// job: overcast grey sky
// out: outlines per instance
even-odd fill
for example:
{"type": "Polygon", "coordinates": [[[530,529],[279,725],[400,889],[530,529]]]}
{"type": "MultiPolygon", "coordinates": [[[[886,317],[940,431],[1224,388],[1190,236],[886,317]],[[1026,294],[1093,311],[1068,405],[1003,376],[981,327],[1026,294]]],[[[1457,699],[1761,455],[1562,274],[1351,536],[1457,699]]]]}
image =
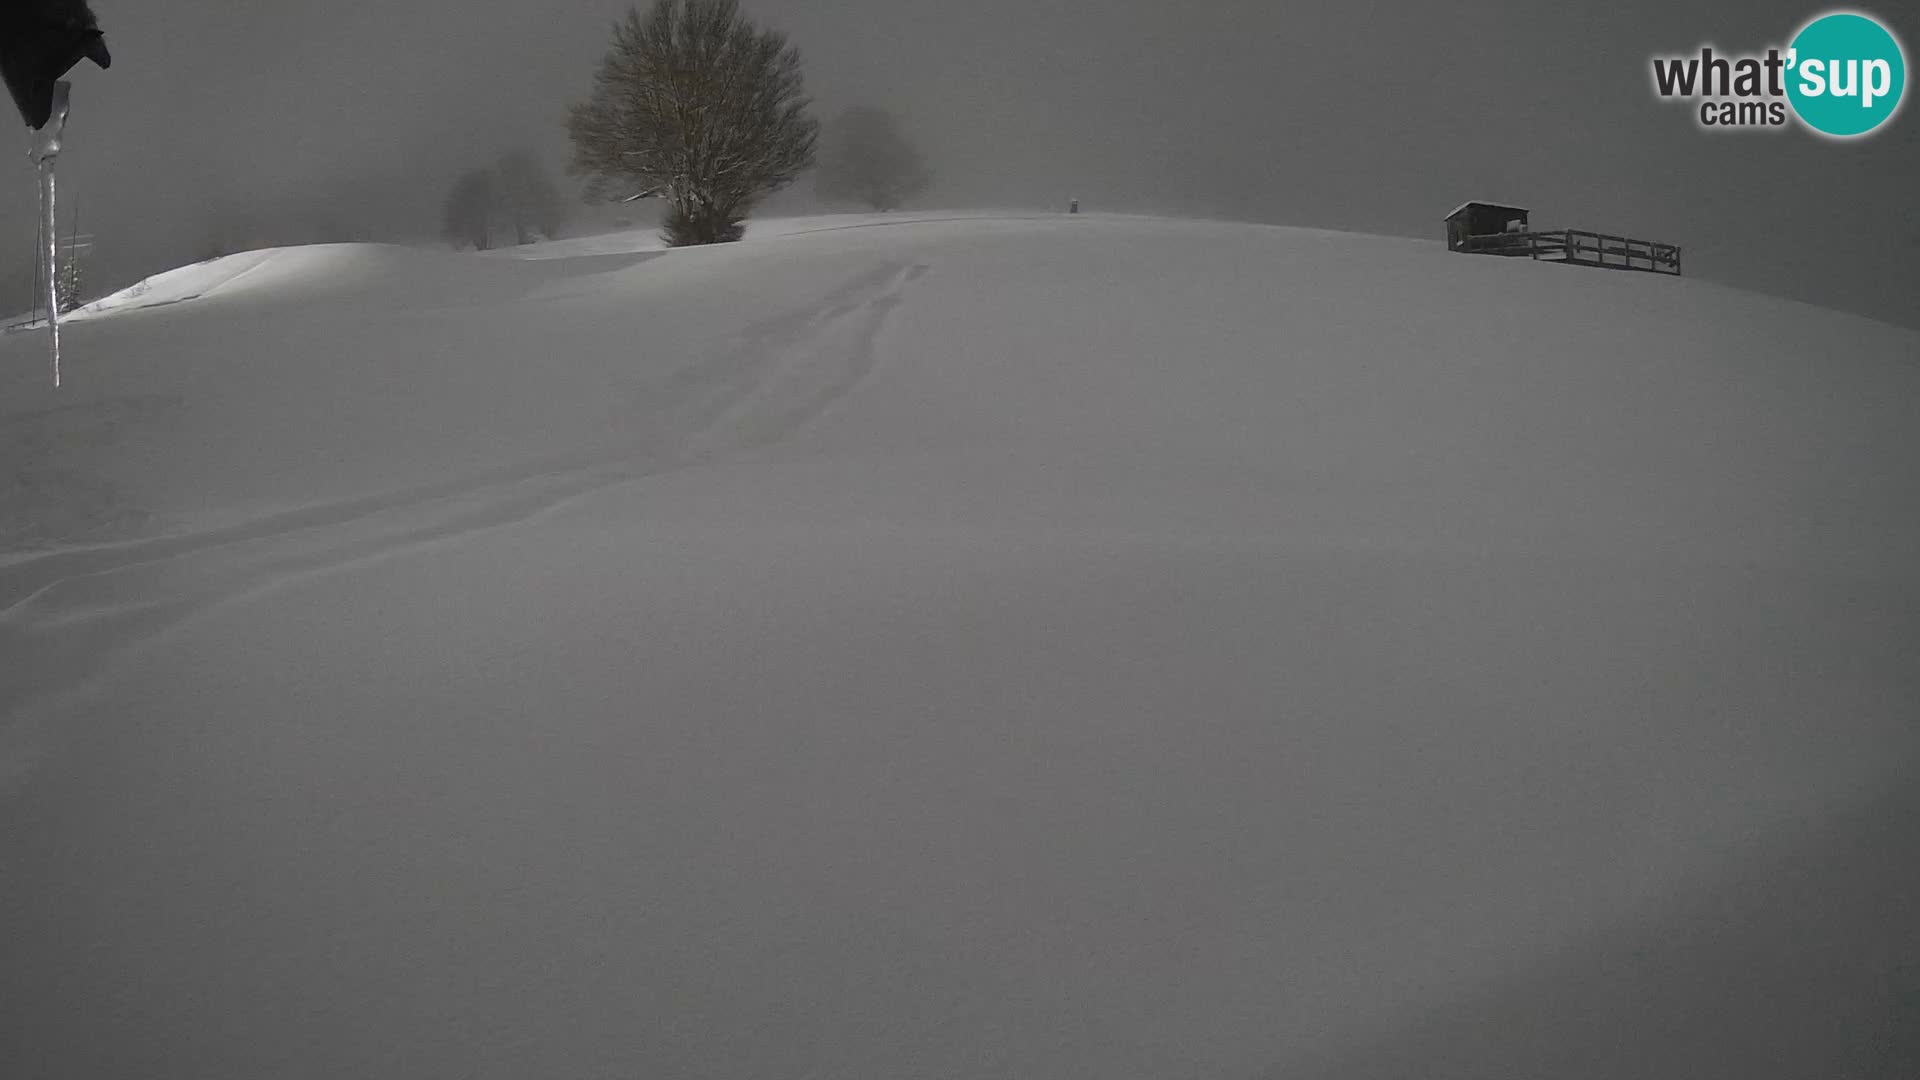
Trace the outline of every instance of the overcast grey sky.
{"type": "MultiPolygon", "coordinates": [[[[1438,238],[1442,214],[1471,196],[1531,205],[1537,223],[1612,231],[1683,244],[1689,273],[1920,326],[1920,113],[1910,105],[1889,129],[1857,144],[1826,142],[1799,130],[1703,133],[1683,106],[1653,99],[1648,58],[1712,43],[1735,52],[1780,44],[1821,6],[1796,0],[1625,0],[1613,3],[1201,0],[745,0],[751,14],[788,32],[802,51],[820,116],[857,102],[898,110],[939,175],[928,206],[1044,206],[1078,195],[1087,208],[1188,213],[1438,238]]],[[[323,213],[384,237],[433,231],[443,193],[457,171],[521,144],[565,165],[564,106],[582,95],[624,0],[336,0],[93,0],[116,61],[111,71],[79,70],[63,180],[99,241],[104,277],[149,271],[198,257],[212,218],[241,210],[289,221],[323,213]]],[[[35,187],[23,152],[0,204],[0,235],[28,266],[35,187]]],[[[1920,14],[1906,2],[1866,4],[1915,50],[1920,14]]],[[[809,180],[780,204],[804,207],[809,180]]]]}

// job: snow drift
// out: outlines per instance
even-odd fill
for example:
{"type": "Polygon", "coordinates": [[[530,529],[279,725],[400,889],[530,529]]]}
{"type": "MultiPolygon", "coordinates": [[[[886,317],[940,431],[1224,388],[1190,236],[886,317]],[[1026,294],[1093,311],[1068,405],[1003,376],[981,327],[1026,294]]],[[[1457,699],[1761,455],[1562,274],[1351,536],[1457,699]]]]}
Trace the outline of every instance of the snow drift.
{"type": "Polygon", "coordinates": [[[1301,230],[1091,216],[791,223],[724,248],[661,253],[608,238],[504,259],[352,245],[232,256],[102,303],[72,324],[65,391],[43,388],[33,341],[5,342],[0,600],[0,917],[7,1074],[187,1076],[1312,1076],[1911,1075],[1920,931],[1900,913],[1920,874],[1898,838],[1916,826],[1920,629],[1920,334],[1703,283],[1448,255],[1433,244],[1301,230]]]}

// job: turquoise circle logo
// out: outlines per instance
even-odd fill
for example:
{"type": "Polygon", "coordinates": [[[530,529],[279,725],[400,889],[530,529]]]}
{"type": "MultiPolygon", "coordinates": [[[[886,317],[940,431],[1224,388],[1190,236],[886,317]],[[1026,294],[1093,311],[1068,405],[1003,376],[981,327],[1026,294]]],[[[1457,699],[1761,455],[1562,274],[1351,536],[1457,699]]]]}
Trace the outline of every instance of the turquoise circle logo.
{"type": "Polygon", "coordinates": [[[1834,13],[1817,18],[1801,30],[1789,48],[1790,81],[1786,92],[1797,115],[1811,128],[1831,137],[1848,138],[1868,134],[1889,121],[1900,108],[1906,84],[1906,62],[1900,43],[1886,27],[1871,17],[1854,13],[1834,13]]]}

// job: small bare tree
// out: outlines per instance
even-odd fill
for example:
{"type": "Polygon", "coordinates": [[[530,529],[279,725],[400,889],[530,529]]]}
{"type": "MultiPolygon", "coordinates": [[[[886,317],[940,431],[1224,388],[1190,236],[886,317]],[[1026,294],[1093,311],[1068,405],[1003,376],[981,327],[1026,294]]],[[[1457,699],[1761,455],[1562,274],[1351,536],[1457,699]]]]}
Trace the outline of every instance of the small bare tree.
{"type": "Polygon", "coordinates": [[[488,250],[492,245],[492,227],[496,195],[493,175],[485,169],[474,169],[463,173],[450,190],[443,212],[443,235],[448,242],[456,246],[467,244],[478,250],[488,250]]]}
{"type": "Polygon", "coordinates": [[[543,166],[530,152],[518,150],[503,155],[495,169],[495,193],[501,214],[514,231],[516,242],[523,245],[533,242],[536,236],[547,239],[555,239],[564,220],[565,202],[543,166]]]}
{"type": "Polygon", "coordinates": [[[922,193],[932,180],[918,151],[901,133],[896,119],[885,110],[863,106],[851,108],[840,115],[828,129],[816,184],[818,194],[825,200],[862,202],[876,210],[892,210],[922,193]]]}
{"type": "Polygon", "coordinates": [[[667,202],[666,240],[675,245],[716,243],[739,239],[745,217],[763,196],[786,186],[812,165],[818,124],[808,115],[799,53],[776,31],[762,30],[740,13],[736,0],[657,0],[644,16],[633,8],[614,28],[611,47],[596,75],[590,98],[570,108],[569,129],[575,150],[572,172],[588,177],[588,199],[656,193],[667,202]]]}

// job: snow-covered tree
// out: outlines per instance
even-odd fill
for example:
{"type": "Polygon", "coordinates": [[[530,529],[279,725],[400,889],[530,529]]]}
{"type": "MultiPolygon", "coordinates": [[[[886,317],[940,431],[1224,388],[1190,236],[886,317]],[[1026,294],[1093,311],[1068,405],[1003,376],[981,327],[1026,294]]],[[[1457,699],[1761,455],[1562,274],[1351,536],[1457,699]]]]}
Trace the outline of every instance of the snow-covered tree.
{"type": "Polygon", "coordinates": [[[780,32],[758,28],[740,12],[736,0],[657,0],[644,16],[634,8],[614,27],[611,46],[595,76],[591,97],[570,107],[569,128],[575,151],[572,172],[588,177],[588,199],[656,191],[668,205],[666,239],[673,245],[716,243],[737,239],[753,206],[767,194],[785,187],[812,164],[818,125],[808,114],[799,53],[780,32]]]}
{"type": "Polygon", "coordinates": [[[82,294],[85,284],[81,256],[77,251],[69,250],[64,254],[59,276],[59,286],[60,308],[62,314],[73,311],[83,303],[82,294]]]}
{"type": "Polygon", "coordinates": [[[858,201],[878,210],[892,210],[922,193],[932,180],[918,151],[901,132],[894,116],[882,109],[862,106],[848,109],[837,118],[826,132],[816,184],[819,196],[830,201],[858,201]]]}

